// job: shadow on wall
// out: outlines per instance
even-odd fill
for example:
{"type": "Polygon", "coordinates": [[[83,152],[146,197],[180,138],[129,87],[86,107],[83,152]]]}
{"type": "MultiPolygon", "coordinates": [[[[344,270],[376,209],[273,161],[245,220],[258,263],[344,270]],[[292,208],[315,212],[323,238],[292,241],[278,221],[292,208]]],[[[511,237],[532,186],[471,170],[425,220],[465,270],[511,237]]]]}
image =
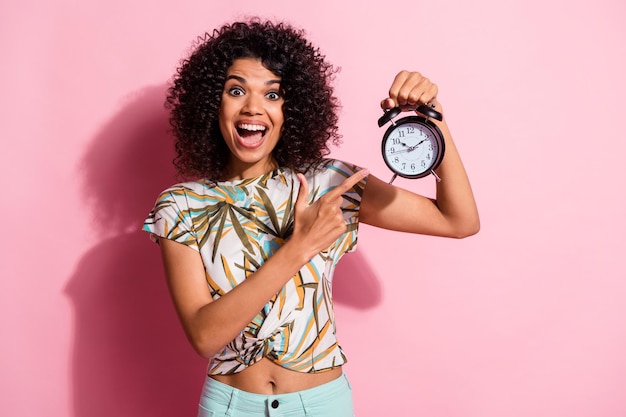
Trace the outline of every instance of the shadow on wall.
{"type": "MultiPolygon", "coordinates": [[[[171,162],[174,156],[171,138],[168,133],[167,113],[163,107],[166,86],[147,87],[130,100],[94,139],[83,160],[84,196],[92,205],[94,227],[103,239],[83,256],[66,290],[75,307],[75,323],[73,361],[73,393],[74,417],[155,417],[195,415],[207,363],[190,348],[178,322],[167,291],[158,249],[140,229],[143,220],[152,207],[159,192],[176,181],[171,162]]],[[[360,253],[346,255],[337,269],[335,283],[335,301],[359,309],[371,308],[380,302],[380,289],[377,281],[360,253]]]]}

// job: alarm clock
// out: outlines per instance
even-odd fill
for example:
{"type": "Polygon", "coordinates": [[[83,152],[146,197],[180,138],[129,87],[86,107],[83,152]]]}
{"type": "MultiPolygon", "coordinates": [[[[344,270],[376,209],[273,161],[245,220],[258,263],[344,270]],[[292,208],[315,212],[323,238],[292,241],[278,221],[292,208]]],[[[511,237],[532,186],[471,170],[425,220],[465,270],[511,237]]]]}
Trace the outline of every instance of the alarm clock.
{"type": "Polygon", "coordinates": [[[443,158],[445,150],[445,144],[442,132],[430,119],[442,120],[442,115],[429,105],[420,105],[415,110],[420,115],[404,117],[398,120],[393,119],[403,111],[398,107],[393,108],[385,111],[378,121],[378,126],[381,127],[390,121],[392,123],[385,132],[382,139],[382,157],[387,166],[394,174],[389,183],[393,182],[397,176],[412,179],[421,178],[431,174],[435,176],[437,182],[442,181],[434,171],[440,164],[443,158]]]}

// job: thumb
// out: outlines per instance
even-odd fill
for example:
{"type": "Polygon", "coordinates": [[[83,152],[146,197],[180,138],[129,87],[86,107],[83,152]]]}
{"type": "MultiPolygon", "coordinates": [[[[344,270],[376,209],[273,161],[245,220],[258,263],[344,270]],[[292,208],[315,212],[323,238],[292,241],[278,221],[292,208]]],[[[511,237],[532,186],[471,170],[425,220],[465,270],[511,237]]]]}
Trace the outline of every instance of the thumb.
{"type": "Polygon", "coordinates": [[[309,192],[308,187],[308,183],[304,175],[298,172],[297,177],[300,183],[300,186],[295,204],[296,211],[301,211],[308,206],[308,196],[309,192]]]}
{"type": "Polygon", "coordinates": [[[391,98],[387,98],[383,100],[382,100],[380,105],[383,110],[388,110],[393,108],[397,106],[396,105],[395,101],[391,98]]]}

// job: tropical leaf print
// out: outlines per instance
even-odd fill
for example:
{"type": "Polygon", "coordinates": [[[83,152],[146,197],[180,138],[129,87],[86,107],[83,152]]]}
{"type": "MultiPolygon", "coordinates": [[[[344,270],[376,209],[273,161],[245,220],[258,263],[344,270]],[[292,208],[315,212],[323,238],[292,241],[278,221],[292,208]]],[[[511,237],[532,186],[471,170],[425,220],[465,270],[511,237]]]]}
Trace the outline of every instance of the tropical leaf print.
{"type": "MultiPolygon", "coordinates": [[[[181,242],[199,251],[205,267],[207,284],[214,299],[221,297],[256,272],[292,236],[294,221],[294,204],[298,194],[299,182],[294,171],[282,168],[256,178],[226,183],[191,182],[172,187],[161,195],[153,211],[146,220],[144,229],[156,235],[181,242]]],[[[289,369],[304,372],[318,372],[344,364],[347,360],[336,339],[332,298],[332,279],[335,266],[343,254],[356,248],[359,207],[364,185],[363,181],[344,194],[341,208],[348,228],[328,249],[319,253],[298,271],[266,304],[234,340],[212,359],[209,369],[209,374],[226,374],[238,372],[266,357],[289,369]]],[[[339,161],[328,160],[325,165],[306,174],[310,189],[308,200],[313,202],[335,187],[359,168],[339,161]]]]}

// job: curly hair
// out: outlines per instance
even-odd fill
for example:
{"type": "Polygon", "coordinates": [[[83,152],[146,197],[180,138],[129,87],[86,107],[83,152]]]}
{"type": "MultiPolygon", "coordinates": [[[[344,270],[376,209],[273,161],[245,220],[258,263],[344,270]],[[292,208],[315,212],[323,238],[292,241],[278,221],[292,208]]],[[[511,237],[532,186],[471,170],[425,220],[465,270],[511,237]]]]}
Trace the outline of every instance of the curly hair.
{"type": "Polygon", "coordinates": [[[328,143],[339,144],[341,139],[337,127],[339,103],[330,84],[338,70],[325,61],[325,56],[304,37],[304,31],[283,23],[275,23],[254,18],[246,22],[238,22],[225,25],[199,38],[190,56],[182,62],[175,75],[167,96],[166,106],[170,111],[170,122],[176,139],[174,164],[182,177],[201,177],[216,181],[225,175],[229,159],[229,150],[220,131],[218,120],[222,94],[228,69],[237,58],[258,58],[266,68],[280,77],[284,98],[283,110],[284,122],[280,139],[271,154],[278,165],[304,171],[321,162],[330,151],[328,143]]]}

